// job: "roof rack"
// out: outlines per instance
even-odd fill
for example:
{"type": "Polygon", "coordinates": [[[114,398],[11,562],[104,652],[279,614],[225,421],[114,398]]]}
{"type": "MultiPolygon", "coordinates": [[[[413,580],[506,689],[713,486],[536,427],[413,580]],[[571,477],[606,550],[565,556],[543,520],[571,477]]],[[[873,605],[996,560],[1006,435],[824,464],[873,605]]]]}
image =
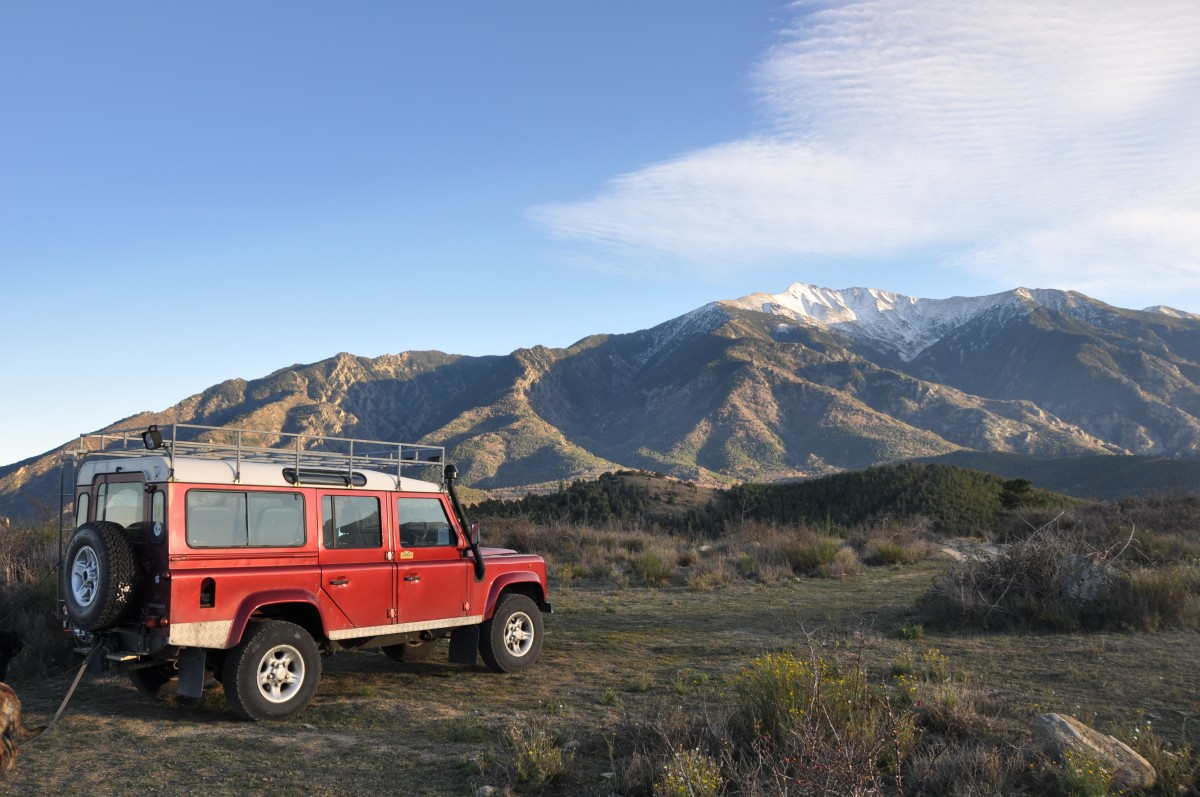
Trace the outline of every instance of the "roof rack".
{"type": "Polygon", "coordinates": [[[175,456],[183,456],[237,461],[236,469],[240,474],[242,462],[277,463],[294,467],[297,474],[303,470],[322,470],[333,473],[342,472],[351,478],[356,468],[372,469],[401,476],[404,468],[438,466],[439,480],[444,479],[445,448],[439,446],[314,435],[186,424],[172,424],[162,428],[152,424],[148,429],[120,430],[79,435],[77,448],[64,452],[64,457],[74,459],[92,456],[141,456],[161,450],[170,460],[170,467],[174,469],[175,456]]]}

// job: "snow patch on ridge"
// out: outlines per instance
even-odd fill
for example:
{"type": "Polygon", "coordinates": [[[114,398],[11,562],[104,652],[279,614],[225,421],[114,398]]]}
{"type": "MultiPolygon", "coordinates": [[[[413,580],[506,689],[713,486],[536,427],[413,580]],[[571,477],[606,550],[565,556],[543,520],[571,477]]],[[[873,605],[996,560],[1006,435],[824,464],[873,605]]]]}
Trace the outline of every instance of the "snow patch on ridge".
{"type": "Polygon", "coordinates": [[[1157,305],[1144,308],[1143,312],[1153,312],[1179,319],[1200,320],[1200,315],[1193,314],[1164,305],[1157,305]]]}
{"type": "Polygon", "coordinates": [[[954,329],[996,306],[1014,302],[1017,291],[980,297],[956,297],[948,299],[920,299],[878,289],[859,287],[837,290],[797,282],[781,294],[754,294],[724,303],[729,306],[788,317],[795,321],[824,327],[893,351],[905,360],[910,360],[954,329]]]}
{"type": "Polygon", "coordinates": [[[635,359],[639,367],[661,354],[670,352],[683,342],[695,336],[707,334],[729,320],[730,316],[721,306],[721,302],[713,302],[645,331],[652,337],[652,343],[635,359]]]}

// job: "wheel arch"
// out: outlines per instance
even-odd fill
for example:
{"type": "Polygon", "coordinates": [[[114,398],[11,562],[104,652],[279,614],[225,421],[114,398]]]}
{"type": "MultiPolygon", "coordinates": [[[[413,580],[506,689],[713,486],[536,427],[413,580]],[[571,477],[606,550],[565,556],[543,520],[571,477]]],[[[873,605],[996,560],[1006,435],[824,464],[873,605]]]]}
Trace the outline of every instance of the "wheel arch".
{"type": "Polygon", "coordinates": [[[244,599],[236,612],[227,642],[227,647],[232,648],[241,642],[252,619],[258,618],[288,621],[302,627],[319,643],[323,643],[326,638],[317,598],[308,591],[296,589],[284,589],[267,591],[253,594],[244,599]]]}
{"type": "Polygon", "coordinates": [[[500,575],[492,582],[484,612],[484,618],[492,617],[499,602],[503,595],[511,593],[517,593],[525,595],[531,599],[543,613],[549,611],[545,599],[545,591],[543,585],[534,573],[528,572],[508,573],[500,575]]]}

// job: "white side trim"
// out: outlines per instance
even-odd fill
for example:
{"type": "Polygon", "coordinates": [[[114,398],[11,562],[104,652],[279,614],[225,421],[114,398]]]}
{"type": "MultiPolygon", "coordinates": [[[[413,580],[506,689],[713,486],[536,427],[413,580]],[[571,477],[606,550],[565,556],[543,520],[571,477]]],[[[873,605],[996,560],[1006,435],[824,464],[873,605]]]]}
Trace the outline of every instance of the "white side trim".
{"type": "Polygon", "coordinates": [[[199,647],[221,649],[225,649],[233,623],[233,620],[222,620],[172,624],[169,628],[169,643],[181,647],[199,647]]]}
{"type": "Polygon", "coordinates": [[[436,629],[457,627],[477,624],[483,621],[483,615],[455,618],[358,628],[329,632],[329,638],[336,640],[379,635],[405,633],[436,629]]]}

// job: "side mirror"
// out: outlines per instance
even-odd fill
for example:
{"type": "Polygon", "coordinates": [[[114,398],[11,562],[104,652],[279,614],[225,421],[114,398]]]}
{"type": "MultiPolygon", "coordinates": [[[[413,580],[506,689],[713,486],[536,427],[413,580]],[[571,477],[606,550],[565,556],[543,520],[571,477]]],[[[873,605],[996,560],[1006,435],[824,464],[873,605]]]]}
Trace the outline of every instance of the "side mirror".
{"type": "Polygon", "coordinates": [[[151,425],[146,432],[142,433],[142,439],[144,446],[147,450],[156,450],[162,447],[162,435],[157,426],[158,425],[151,425]]]}
{"type": "Polygon", "coordinates": [[[477,522],[472,522],[469,528],[469,535],[472,545],[478,546],[479,540],[479,523],[477,522]]]}

